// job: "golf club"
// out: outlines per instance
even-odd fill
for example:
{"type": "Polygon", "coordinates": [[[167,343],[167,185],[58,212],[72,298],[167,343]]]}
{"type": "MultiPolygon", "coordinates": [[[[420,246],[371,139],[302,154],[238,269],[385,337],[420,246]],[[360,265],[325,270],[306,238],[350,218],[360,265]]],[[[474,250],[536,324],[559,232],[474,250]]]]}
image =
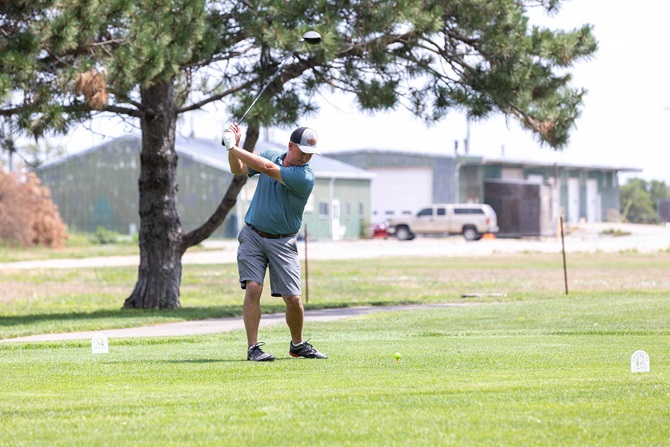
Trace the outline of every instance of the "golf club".
{"type": "Polygon", "coordinates": [[[276,71],[262,88],[237,123],[241,124],[246,116],[265,90],[270,85],[280,72],[287,61],[291,58],[301,45],[304,42],[310,45],[316,45],[320,43],[322,39],[319,33],[312,31],[307,31],[298,44],[283,60],[276,71]]]}

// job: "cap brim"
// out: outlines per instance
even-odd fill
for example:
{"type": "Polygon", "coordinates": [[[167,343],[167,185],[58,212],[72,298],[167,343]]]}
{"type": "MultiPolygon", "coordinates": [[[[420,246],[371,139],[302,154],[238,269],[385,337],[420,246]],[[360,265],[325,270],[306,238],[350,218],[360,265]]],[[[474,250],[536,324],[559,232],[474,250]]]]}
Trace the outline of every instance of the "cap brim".
{"type": "Polygon", "coordinates": [[[300,145],[296,143],[296,144],[300,149],[303,153],[312,154],[321,155],[317,148],[305,145],[300,145]]]}

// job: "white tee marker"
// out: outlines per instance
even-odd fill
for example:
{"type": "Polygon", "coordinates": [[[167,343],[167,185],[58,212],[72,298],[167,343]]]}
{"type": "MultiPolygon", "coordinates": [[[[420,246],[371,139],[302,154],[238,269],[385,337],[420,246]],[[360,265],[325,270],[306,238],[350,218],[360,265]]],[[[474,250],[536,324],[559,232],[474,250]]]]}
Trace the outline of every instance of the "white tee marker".
{"type": "Polygon", "coordinates": [[[109,352],[108,341],[107,337],[102,334],[97,334],[92,339],[92,354],[105,354],[109,352]]]}
{"type": "Polygon", "coordinates": [[[639,350],[634,352],[631,358],[631,373],[650,372],[650,361],[649,356],[644,350],[639,350]]]}

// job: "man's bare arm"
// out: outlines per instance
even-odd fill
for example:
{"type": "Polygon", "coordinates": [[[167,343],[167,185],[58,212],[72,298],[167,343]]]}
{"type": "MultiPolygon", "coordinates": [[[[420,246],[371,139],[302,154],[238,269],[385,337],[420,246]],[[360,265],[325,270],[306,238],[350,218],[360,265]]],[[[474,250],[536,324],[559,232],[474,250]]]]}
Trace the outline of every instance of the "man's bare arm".
{"type": "Polygon", "coordinates": [[[249,152],[237,146],[233,146],[229,151],[229,161],[231,165],[231,170],[235,175],[249,174],[249,168],[273,178],[283,184],[281,177],[280,167],[271,161],[255,154],[249,152]],[[236,170],[233,170],[233,162],[230,162],[231,158],[235,158],[238,162],[240,164],[236,166],[236,170]]]}
{"type": "Polygon", "coordinates": [[[249,175],[249,171],[247,166],[234,154],[233,150],[228,150],[228,159],[231,171],[235,175],[249,175]]]}
{"type": "Polygon", "coordinates": [[[232,123],[224,133],[223,142],[228,151],[228,158],[231,172],[236,175],[249,175],[251,169],[269,176],[282,183],[280,168],[274,163],[264,158],[247,151],[238,146],[241,138],[241,129],[237,123],[232,123]]]}

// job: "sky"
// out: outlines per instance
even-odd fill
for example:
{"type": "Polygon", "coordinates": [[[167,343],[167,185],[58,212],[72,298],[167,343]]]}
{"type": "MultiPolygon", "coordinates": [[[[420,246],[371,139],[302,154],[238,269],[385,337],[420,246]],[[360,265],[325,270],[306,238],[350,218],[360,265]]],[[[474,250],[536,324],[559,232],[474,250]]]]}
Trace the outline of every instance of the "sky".
{"type": "MultiPolygon", "coordinates": [[[[578,63],[570,70],[573,76],[571,86],[587,89],[581,116],[577,121],[567,147],[559,152],[540,145],[529,131],[523,131],[515,121],[498,116],[485,121],[470,123],[469,154],[487,158],[628,168],[636,168],[642,171],[619,175],[623,184],[631,176],[670,183],[670,66],[666,63],[670,31],[667,20],[670,15],[670,0],[648,0],[641,2],[618,0],[569,0],[564,2],[558,15],[549,17],[537,14],[530,16],[533,22],[555,29],[571,30],[589,22],[600,47],[593,58],[578,63]]],[[[319,113],[298,124],[314,128],[319,135],[319,144],[324,155],[335,151],[371,148],[436,153],[454,154],[454,141],[459,140],[459,151],[462,155],[467,131],[467,120],[463,114],[455,113],[431,127],[405,110],[369,115],[358,112],[352,96],[328,93],[318,97],[319,113]]],[[[227,122],[223,106],[218,111],[200,112],[184,119],[179,129],[182,134],[218,140],[227,122]]],[[[96,122],[89,127],[93,132],[80,130],[60,141],[71,152],[98,144],[107,139],[134,130],[127,125],[96,122]]],[[[281,143],[288,142],[290,130],[272,129],[266,133],[268,140],[281,143]]]]}

